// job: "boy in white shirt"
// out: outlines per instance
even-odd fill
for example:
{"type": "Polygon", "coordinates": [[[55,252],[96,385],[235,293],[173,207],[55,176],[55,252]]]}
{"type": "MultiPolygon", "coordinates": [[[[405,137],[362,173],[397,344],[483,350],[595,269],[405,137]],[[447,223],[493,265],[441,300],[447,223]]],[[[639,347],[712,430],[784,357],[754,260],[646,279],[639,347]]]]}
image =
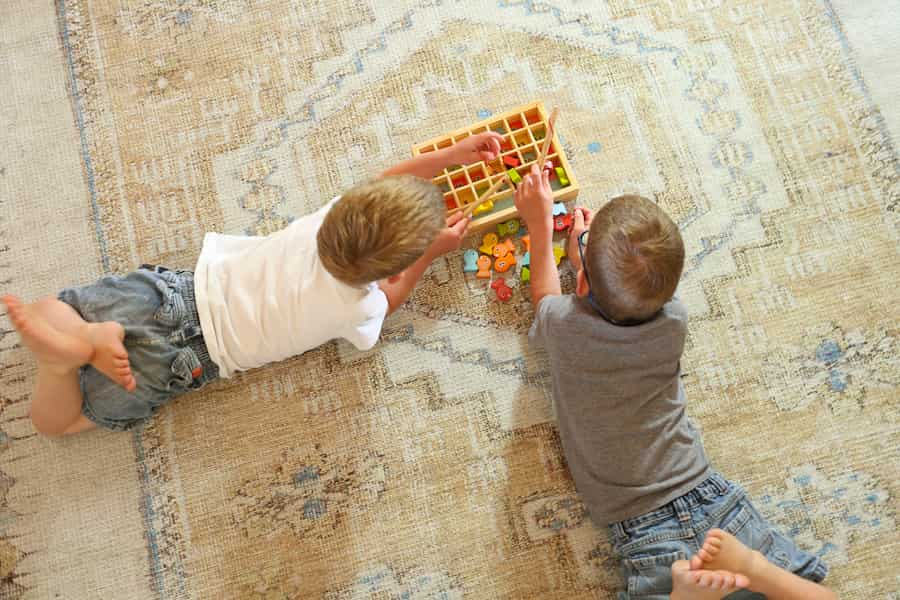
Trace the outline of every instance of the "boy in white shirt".
{"type": "Polygon", "coordinates": [[[401,306],[433,259],[458,248],[469,222],[459,213],[445,220],[443,194],[428,180],[449,165],[492,160],[500,153],[501,135],[489,132],[467,138],[458,144],[399,163],[373,181],[357,185],[316,212],[296,220],[283,230],[262,238],[207,233],[194,273],[147,265],[129,275],[105,277],[93,285],[63,290],[58,295],[26,304],[11,294],[2,298],[14,326],[38,363],[38,377],[29,412],[35,428],[44,435],[55,436],[83,431],[97,426],[124,431],[146,418],[171,399],[221,377],[300,354],[332,339],[344,338],[360,349],[369,349],[377,342],[385,316],[401,306]]]}

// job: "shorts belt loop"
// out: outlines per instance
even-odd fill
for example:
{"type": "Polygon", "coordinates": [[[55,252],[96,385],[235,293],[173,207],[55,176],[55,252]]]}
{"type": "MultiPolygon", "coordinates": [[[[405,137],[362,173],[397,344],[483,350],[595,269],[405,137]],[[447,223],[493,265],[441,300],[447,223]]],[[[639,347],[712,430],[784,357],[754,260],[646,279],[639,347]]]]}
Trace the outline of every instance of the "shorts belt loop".
{"type": "Polygon", "coordinates": [[[672,506],[679,521],[679,522],[684,523],[691,521],[692,517],[691,514],[690,507],[683,497],[679,497],[672,501],[672,506]]]}
{"type": "Polygon", "coordinates": [[[624,543],[627,538],[627,536],[624,528],[622,522],[614,522],[609,525],[609,529],[612,534],[614,544],[624,543]]]}
{"type": "Polygon", "coordinates": [[[716,490],[721,494],[726,494],[729,490],[728,482],[720,475],[716,472],[711,478],[714,483],[716,490]]]}

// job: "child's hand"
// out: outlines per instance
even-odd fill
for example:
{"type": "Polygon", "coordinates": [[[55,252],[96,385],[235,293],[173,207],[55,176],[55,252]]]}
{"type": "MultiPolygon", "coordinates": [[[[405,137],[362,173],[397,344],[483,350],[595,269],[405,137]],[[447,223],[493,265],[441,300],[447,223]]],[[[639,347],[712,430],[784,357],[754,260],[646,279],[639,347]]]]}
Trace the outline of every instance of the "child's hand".
{"type": "Polygon", "coordinates": [[[543,228],[552,230],[552,212],[553,196],[549,181],[549,170],[540,171],[536,164],[532,164],[530,173],[525,176],[516,191],[514,199],[515,205],[529,230],[533,233],[543,228]]]}
{"type": "Polygon", "coordinates": [[[567,255],[572,265],[576,271],[582,268],[578,244],[578,238],[584,231],[589,229],[591,223],[594,215],[592,211],[586,208],[578,207],[573,210],[573,224],[569,235],[567,251],[567,255]]]}
{"type": "Polygon", "coordinates": [[[457,212],[447,218],[447,227],[440,231],[438,235],[429,247],[428,253],[432,260],[445,254],[459,249],[466,232],[470,219],[466,218],[461,212],[457,212]]]}
{"type": "Polygon", "coordinates": [[[493,131],[489,131],[468,137],[451,147],[452,162],[455,164],[469,164],[481,161],[487,162],[495,159],[500,154],[501,144],[503,141],[503,136],[493,131]]]}

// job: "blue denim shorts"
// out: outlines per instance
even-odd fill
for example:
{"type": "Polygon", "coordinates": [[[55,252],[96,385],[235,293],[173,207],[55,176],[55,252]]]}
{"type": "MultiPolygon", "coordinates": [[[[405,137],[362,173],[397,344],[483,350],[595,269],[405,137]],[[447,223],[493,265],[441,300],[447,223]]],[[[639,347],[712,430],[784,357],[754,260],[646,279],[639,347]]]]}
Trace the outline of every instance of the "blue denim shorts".
{"type": "Polygon", "coordinates": [[[131,369],[138,387],[130,393],[88,364],[80,369],[80,379],[83,398],[82,413],[97,425],[114,430],[125,430],[151,416],[162,406],[180,394],[197,389],[218,378],[218,369],[209,356],[202,334],[194,296],[193,273],[147,266],[125,276],[108,276],[89,286],[66,289],[59,293],[58,298],[73,307],[87,322],[116,321],[125,328],[125,346],[128,352],[131,369]]]}
{"type": "MultiPolygon", "coordinates": [[[[766,522],[751,503],[741,487],[714,473],[689,493],[652,512],[609,525],[609,532],[614,552],[620,560],[626,584],[626,592],[619,594],[620,600],[637,599],[668,600],[672,589],[671,566],[675,561],[689,558],[698,552],[709,529],[718,528],[730,533],[750,548],[759,551],[772,563],[803,578],[816,582],[823,580],[828,570],[820,558],[798,549],[794,543],[766,522]]],[[[765,599],[762,595],[742,590],[729,595],[728,599],[765,599]]]]}

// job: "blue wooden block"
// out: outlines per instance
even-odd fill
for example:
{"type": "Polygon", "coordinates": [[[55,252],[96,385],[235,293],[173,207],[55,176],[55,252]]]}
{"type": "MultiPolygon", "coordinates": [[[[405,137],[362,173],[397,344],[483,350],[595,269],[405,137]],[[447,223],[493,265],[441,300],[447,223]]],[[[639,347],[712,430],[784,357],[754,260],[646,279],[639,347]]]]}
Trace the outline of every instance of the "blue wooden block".
{"type": "Polygon", "coordinates": [[[565,204],[561,203],[554,203],[552,210],[552,216],[558,216],[567,214],[567,210],[565,204]]]}
{"type": "Polygon", "coordinates": [[[468,273],[471,272],[477,272],[478,268],[476,262],[479,256],[478,252],[472,249],[469,249],[464,252],[463,258],[464,262],[463,271],[468,273]]]}

